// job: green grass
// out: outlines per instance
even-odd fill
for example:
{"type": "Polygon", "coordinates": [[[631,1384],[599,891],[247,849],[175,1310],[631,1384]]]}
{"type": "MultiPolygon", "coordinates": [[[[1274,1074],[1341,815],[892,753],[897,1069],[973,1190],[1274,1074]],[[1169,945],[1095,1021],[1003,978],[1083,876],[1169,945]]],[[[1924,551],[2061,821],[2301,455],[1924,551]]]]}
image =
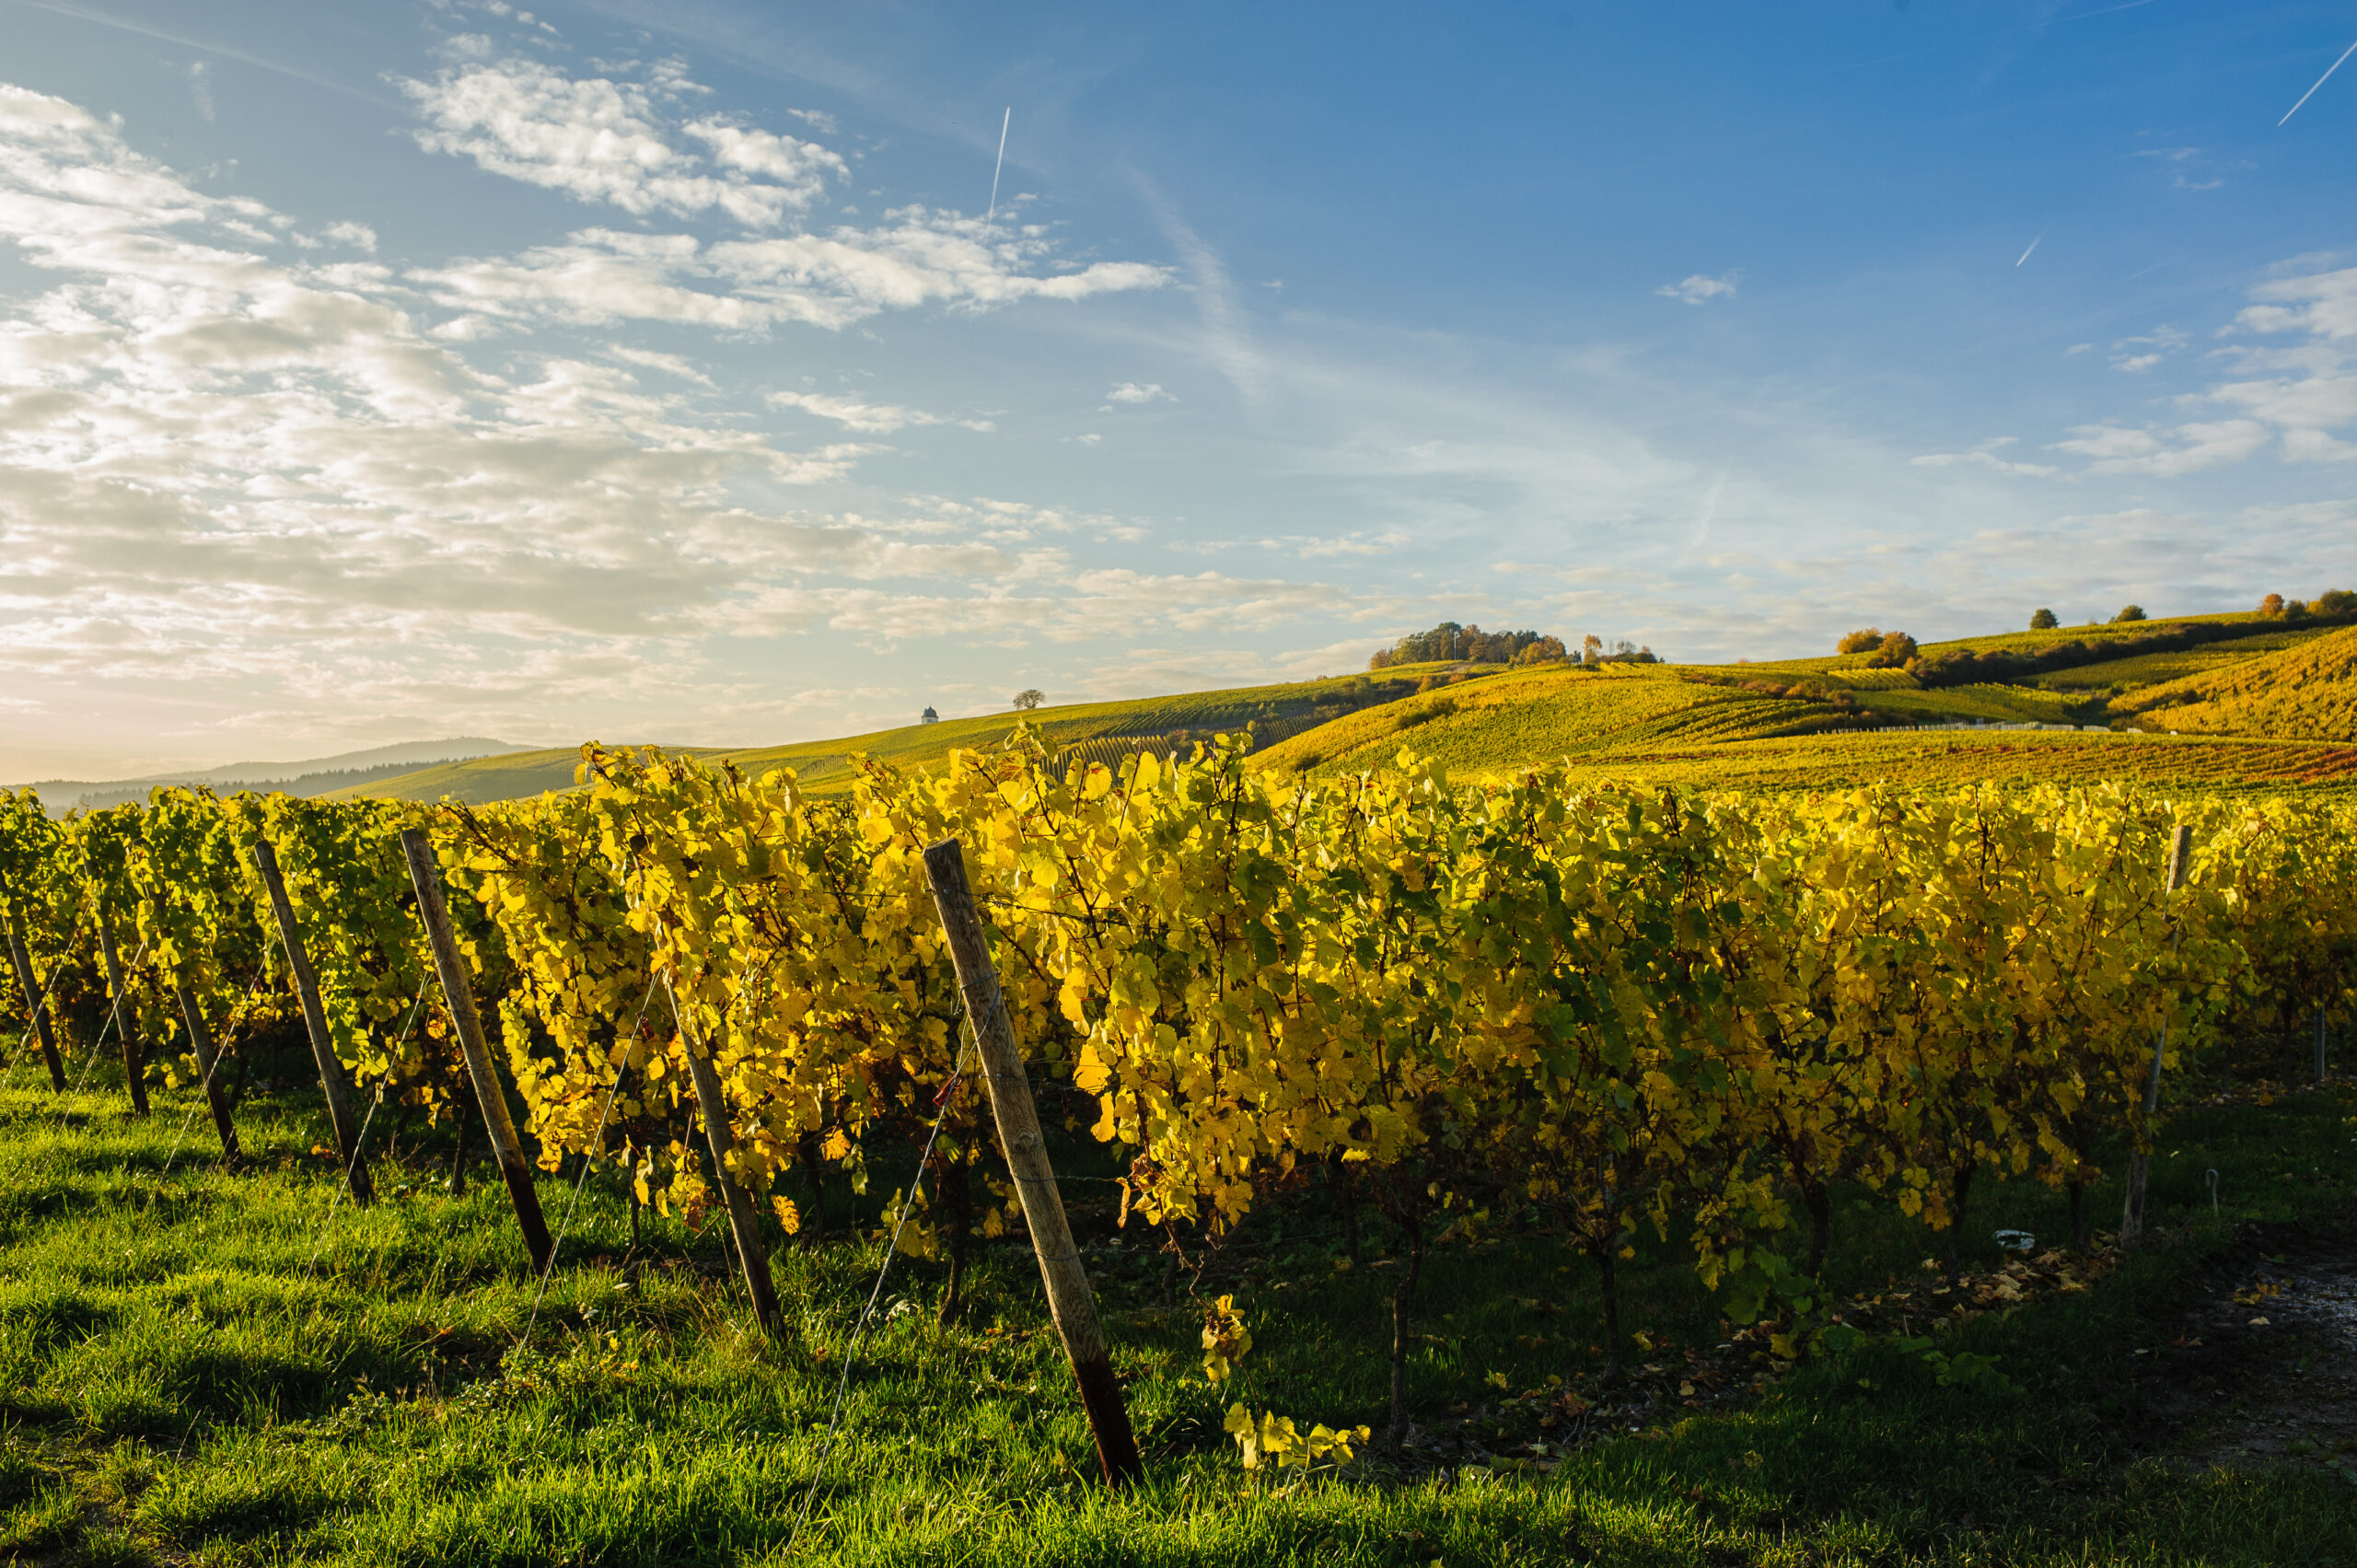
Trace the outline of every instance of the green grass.
{"type": "MultiPolygon", "coordinates": [[[[777,1562],[816,1458],[846,1334],[880,1254],[867,1240],[783,1252],[775,1266],[792,1342],[781,1350],[756,1338],[715,1235],[650,1220],[646,1247],[627,1259],[624,1212],[598,1175],[540,1315],[499,1188],[447,1198],[436,1166],[380,1158],[378,1206],[333,1217],[323,1117],[305,1098],[250,1098],[240,1121],[256,1168],[232,1176],[208,1168],[201,1142],[164,1167],[185,1107],[168,1095],[146,1125],[95,1090],[61,1121],[48,1092],[0,1094],[0,1551],[33,1562],[363,1564],[777,1562]]],[[[2352,1201],[2344,1096],[2180,1116],[2156,1169],[2154,1223],[2187,1238],[2097,1288],[1961,1330],[2020,1390],[1941,1388],[1921,1363],[1875,1347],[1797,1372],[1747,1404],[1611,1437],[1546,1473],[1467,1468],[1394,1478],[1378,1464],[1283,1495],[1248,1486],[1198,1369],[1198,1312],[1184,1283],[1166,1308],[1162,1261],[1134,1229],[1117,1246],[1099,1189],[1071,1189],[1100,1305],[1151,1464],[1146,1486],[1112,1498],[1091,1480],[1088,1441],[1025,1252],[990,1248],[962,1323],[934,1322],[940,1265],[902,1260],[851,1385],[846,1428],[797,1562],[833,1563],[1466,1564],[2349,1562],[2357,1535],[2357,1486],[2317,1472],[2184,1475],[2132,1458],[2140,1397],[2122,1379],[2123,1346],[2150,1344],[2177,1281],[2242,1219],[2345,1216],[2352,1201]],[[2223,1171],[2228,1214],[2210,1222],[2200,1172],[2223,1171]]],[[[1200,1288],[1237,1295],[1257,1338],[1236,1395],[1308,1420],[1379,1422],[1384,1395],[1383,1236],[1368,1215],[1365,1266],[1345,1271],[1329,1195],[1316,1190],[1257,1212],[1200,1288]]],[[[1596,1365],[1596,1303],[1588,1268],[1542,1237],[1515,1236],[1434,1254],[1422,1293],[1409,1395],[1420,1423],[1466,1405],[1495,1450],[1541,1434],[1492,1403],[1491,1373],[1519,1388],[1596,1365]]],[[[1657,1356],[1716,1342],[1723,1329],[1672,1245],[1647,1239],[1627,1275],[1627,1321],[1658,1335],[1657,1356]]],[[[1852,1193],[1840,1211],[1836,1283],[1863,1291],[1912,1274],[1935,1240],[1883,1202],[1852,1193]]],[[[2059,1233],[2059,1200],[2019,1181],[1981,1198],[1966,1241],[1982,1267],[1997,1224],[2059,1233]]],[[[543,1204],[562,1215],[564,1189],[546,1179],[543,1204]]]]}

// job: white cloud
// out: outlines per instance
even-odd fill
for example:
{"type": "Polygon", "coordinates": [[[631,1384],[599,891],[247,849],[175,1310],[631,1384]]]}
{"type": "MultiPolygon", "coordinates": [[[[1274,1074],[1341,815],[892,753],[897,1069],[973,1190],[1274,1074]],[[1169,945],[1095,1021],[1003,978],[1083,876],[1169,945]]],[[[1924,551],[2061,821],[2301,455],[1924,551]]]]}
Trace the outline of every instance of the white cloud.
{"type": "Polygon", "coordinates": [[[2071,439],[2049,444],[2049,449],[2090,459],[2088,471],[2096,473],[2143,473],[2173,478],[2242,461],[2265,447],[2271,436],[2267,427],[2253,419],[2215,422],[2189,422],[2159,433],[2103,424],[2073,427],[2071,439]]]}
{"type": "Polygon", "coordinates": [[[614,359],[660,372],[707,388],[713,388],[714,384],[711,377],[695,365],[679,355],[616,343],[605,351],[614,359]]]}
{"type": "Polygon", "coordinates": [[[1715,298],[1732,297],[1736,294],[1739,270],[1732,270],[1716,277],[1697,273],[1674,284],[1664,285],[1653,291],[1659,296],[1678,299],[1691,305],[1703,305],[1715,298]]]}
{"type": "Polygon", "coordinates": [[[2011,460],[1999,455],[2004,448],[2017,444],[2018,437],[2005,436],[1985,441],[1967,452],[1924,454],[1910,459],[1913,466],[1937,468],[1971,464],[2003,474],[2024,477],[2051,477],[2061,471],[2053,466],[2011,460]]]}
{"type": "MultiPolygon", "coordinates": [[[[702,410],[710,380],[680,356],[616,343],[603,364],[544,349],[488,367],[473,364],[406,280],[368,261],[310,266],[269,253],[296,225],[257,201],[206,193],[127,145],[121,129],[63,99],[0,85],[0,240],[38,282],[0,307],[0,684],[42,691],[52,713],[101,683],[120,714],[154,693],[152,712],[271,729],[328,693],[373,726],[462,724],[531,739],[616,710],[661,714],[730,711],[710,639],[809,622],[943,631],[970,624],[1007,638],[1114,633],[1123,619],[1167,626],[1242,623],[1295,590],[1283,585],[1097,581],[1051,540],[1136,538],[1136,521],[1000,500],[915,504],[882,517],[813,515],[780,504],[789,488],[842,476],[877,448],[853,440],[785,447],[729,409],[702,410]]],[[[1046,243],[908,212],[881,234],[827,236],[798,253],[811,296],[851,316],[935,297],[973,305],[1031,296],[1085,297],[1109,274],[1018,273],[1046,243]]],[[[620,237],[581,246],[645,288],[704,265],[703,280],[783,276],[787,261],[714,252],[692,240],[620,237]]],[[[800,403],[855,435],[942,418],[893,405],[811,398],[800,403]]]]}
{"type": "Polygon", "coordinates": [[[976,310],[1033,298],[1074,301],[1103,294],[1159,287],[1167,278],[1163,269],[1142,262],[1101,261],[1060,273],[1029,271],[1052,260],[1053,244],[1035,235],[1013,235],[973,219],[911,207],[887,213],[883,226],[703,244],[693,237],[588,229],[513,258],[459,261],[411,274],[441,305],[490,320],[604,325],[627,320],[671,322],[725,331],[758,333],[793,323],[839,330],[888,309],[908,309],[935,302],[976,310]]]}
{"type": "Polygon", "coordinates": [[[209,68],[206,62],[198,61],[192,64],[187,72],[192,103],[200,118],[209,124],[215,120],[215,105],[212,91],[209,68]]]}
{"type": "Polygon", "coordinates": [[[1259,541],[1262,549],[1293,553],[1303,559],[1328,558],[1344,556],[1378,556],[1391,553],[1411,541],[1411,537],[1406,530],[1394,528],[1376,535],[1362,530],[1337,537],[1290,536],[1264,539],[1259,541]]]}
{"type": "MultiPolygon", "coordinates": [[[[2087,459],[2087,473],[2135,473],[2174,477],[2242,463],[2272,445],[2283,459],[2299,463],[2357,460],[2357,443],[2346,438],[2357,418],[2357,268],[2323,270],[2283,273],[2251,289],[2252,300],[2220,334],[2228,344],[2208,357],[2231,364],[2227,377],[2172,400],[2182,409],[2212,411],[2224,417],[2194,419],[2172,424],[2129,425],[2113,419],[2073,427],[2067,439],[2049,444],[2048,449],[2087,459]]],[[[2112,366],[2130,374],[2151,371],[2188,341],[2185,331],[2165,325],[2145,335],[2123,339],[2112,344],[2112,366]]],[[[2313,267],[2331,258],[2304,257],[2284,267],[2313,267]]]]}
{"type": "Polygon", "coordinates": [[[2205,157],[2205,149],[2190,146],[2142,149],[2134,156],[2160,160],[2168,168],[2173,185],[2178,189],[2205,191],[2218,188],[2224,183],[2224,176],[2214,171],[2217,166],[2215,159],[2205,157]]]}
{"type": "Polygon", "coordinates": [[[817,144],[796,141],[707,116],[677,127],[707,145],[715,172],[705,172],[704,159],[672,144],[666,131],[679,96],[701,90],[673,71],[657,71],[647,84],[600,77],[572,78],[533,60],[509,59],[446,68],[430,82],[401,78],[397,83],[428,122],[412,134],[429,151],[468,157],[488,171],[641,215],[665,212],[687,216],[717,209],[746,227],[770,228],[822,196],[829,181],[849,173],[842,157],[817,144]]]}
{"type": "Polygon", "coordinates": [[[1177,401],[1175,396],[1166,391],[1159,383],[1123,382],[1116,386],[1106,394],[1107,404],[1145,405],[1159,401],[1177,401]]]}
{"type": "Polygon", "coordinates": [[[851,398],[817,393],[777,391],[767,394],[765,401],[772,406],[795,408],[843,425],[855,432],[887,434],[905,427],[952,424],[987,434],[996,428],[989,420],[954,419],[900,405],[865,403],[851,398]]]}

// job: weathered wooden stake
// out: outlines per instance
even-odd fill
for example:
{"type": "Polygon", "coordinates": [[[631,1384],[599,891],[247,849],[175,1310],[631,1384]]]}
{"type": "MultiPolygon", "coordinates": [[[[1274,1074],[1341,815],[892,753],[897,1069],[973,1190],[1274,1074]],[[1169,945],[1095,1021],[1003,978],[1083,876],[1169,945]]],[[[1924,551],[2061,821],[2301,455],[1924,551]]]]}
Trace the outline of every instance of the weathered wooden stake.
{"type": "Polygon", "coordinates": [[[924,858],[967,1013],[980,1044],[985,1081],[1004,1157],[1016,1181],[1053,1319],[1074,1371],[1108,1484],[1120,1486],[1144,1479],[1142,1460],[1095,1312],[1091,1290],[1069,1226],[1025,1072],[957,841],[946,840],[925,849],[924,858]]]}
{"type": "MultiPolygon", "coordinates": [[[[123,1005],[126,986],[108,912],[101,907],[98,916],[99,939],[108,981],[111,1016],[122,1056],[128,1091],[135,1115],[145,1117],[151,1114],[140,1051],[126,1022],[123,1005]]],[[[137,1016],[135,1006],[131,1016],[137,1016]]]]}
{"type": "Polygon", "coordinates": [[[489,1053],[468,973],[451,929],[438,869],[429,840],[423,829],[403,830],[401,838],[447,1006],[461,1044],[493,1156],[502,1175],[536,1272],[547,1272],[553,1247],[538,1200],[530,1165],[526,1160],[501,1084],[489,1053]]]}
{"type": "MultiPolygon", "coordinates": [[[[2167,1031],[2165,1020],[2154,1051],[2142,1098],[2142,1120],[2133,1130],[2136,1144],[2131,1157],[2119,1246],[2131,1250],[2141,1245],[2151,1156],[2151,1123],[2157,1111],[2167,1031]]],[[[2181,824],[2176,830],[2167,870],[2166,891],[2172,895],[2183,888],[2189,860],[2191,828],[2181,824]]],[[[2172,949],[2177,937],[2172,921],[2172,949]]]]}
{"type": "Polygon", "coordinates": [[[63,1093],[68,1088],[68,1081],[48,1016],[46,993],[36,979],[23,933],[22,923],[12,902],[7,912],[7,933],[13,962],[27,1011],[40,1044],[56,1092],[63,1093]]]}
{"type": "Polygon", "coordinates": [[[200,1005],[186,984],[175,974],[172,986],[197,1059],[203,1090],[221,1140],[225,1160],[234,1165],[240,1157],[240,1150],[225,1088],[217,1080],[215,1046],[200,1005]]]}
{"type": "Polygon", "coordinates": [[[327,1107],[354,1204],[367,1206],[376,1194],[359,1142],[361,1123],[352,1105],[352,1093],[325,1017],[315,976],[302,943],[299,927],[286,893],[274,849],[265,838],[256,840],[255,859],[269,896],[302,1009],[327,1107]]]}

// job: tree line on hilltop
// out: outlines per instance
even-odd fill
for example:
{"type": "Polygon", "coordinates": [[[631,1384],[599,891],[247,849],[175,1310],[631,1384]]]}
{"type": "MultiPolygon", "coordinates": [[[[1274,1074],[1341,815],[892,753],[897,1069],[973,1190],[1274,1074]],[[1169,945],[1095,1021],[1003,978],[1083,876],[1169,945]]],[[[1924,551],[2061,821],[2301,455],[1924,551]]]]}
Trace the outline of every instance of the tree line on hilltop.
{"type": "Polygon", "coordinates": [[[1578,659],[1584,663],[1660,663],[1651,649],[1621,639],[1608,649],[1602,639],[1593,634],[1585,635],[1580,654],[1574,656],[1562,638],[1532,630],[1485,632],[1476,624],[1444,621],[1428,631],[1407,634],[1372,655],[1368,667],[1371,671],[1416,664],[1447,662],[1529,666],[1578,659]]]}

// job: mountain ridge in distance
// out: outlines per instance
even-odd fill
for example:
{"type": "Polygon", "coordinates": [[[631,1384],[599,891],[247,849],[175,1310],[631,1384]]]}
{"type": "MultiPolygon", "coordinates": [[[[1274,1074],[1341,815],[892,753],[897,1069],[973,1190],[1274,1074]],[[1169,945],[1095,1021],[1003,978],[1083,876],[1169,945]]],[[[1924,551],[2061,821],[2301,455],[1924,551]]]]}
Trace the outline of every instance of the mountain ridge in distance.
{"type": "Polygon", "coordinates": [[[396,743],[323,757],[279,761],[238,761],[205,769],[179,770],[125,778],[97,780],[48,779],[30,784],[51,811],[71,807],[84,795],[144,794],[146,789],[164,784],[242,787],[248,785],[285,783],[317,774],[371,771],[393,767],[412,768],[533,749],[486,737],[456,737],[396,743]]]}

